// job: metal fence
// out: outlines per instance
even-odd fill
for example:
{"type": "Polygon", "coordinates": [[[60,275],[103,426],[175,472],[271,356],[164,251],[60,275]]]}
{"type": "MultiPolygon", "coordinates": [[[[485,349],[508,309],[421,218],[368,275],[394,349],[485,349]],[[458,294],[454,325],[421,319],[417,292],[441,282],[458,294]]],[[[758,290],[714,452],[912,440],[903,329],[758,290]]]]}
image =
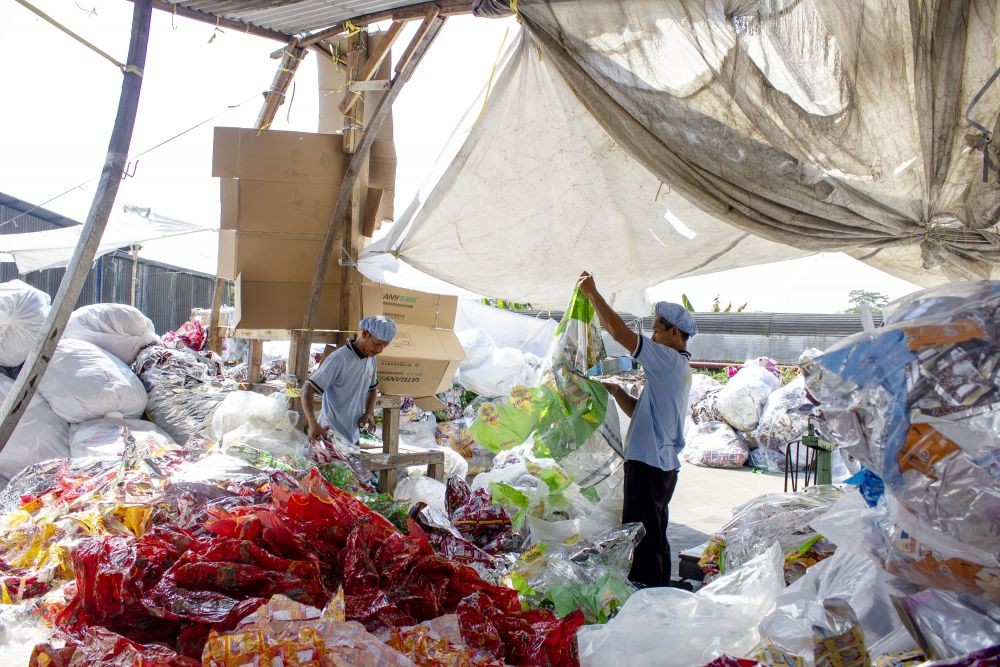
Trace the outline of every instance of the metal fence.
{"type": "MultiPolygon", "coordinates": [[[[188,319],[192,308],[211,308],[215,281],[213,276],[142,259],[134,264],[137,283],[135,306],[153,321],[158,334],[175,329],[188,319]]],[[[120,250],[98,258],[85,283],[75,307],[99,303],[132,303],[133,259],[127,252],[120,250]]],[[[73,221],[9,196],[0,194],[0,235],[51,230],[75,224],[73,221]]],[[[0,263],[0,281],[19,279],[55,297],[66,269],[51,269],[19,275],[14,263],[0,263]]],[[[224,301],[227,306],[231,303],[231,290],[226,290],[224,301]]]]}

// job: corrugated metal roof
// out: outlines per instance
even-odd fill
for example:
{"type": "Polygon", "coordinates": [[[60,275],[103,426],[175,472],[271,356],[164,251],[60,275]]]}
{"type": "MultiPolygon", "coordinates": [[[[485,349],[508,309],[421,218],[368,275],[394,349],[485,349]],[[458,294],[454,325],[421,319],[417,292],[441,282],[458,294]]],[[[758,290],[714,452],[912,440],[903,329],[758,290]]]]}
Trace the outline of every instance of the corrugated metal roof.
{"type": "Polygon", "coordinates": [[[206,15],[231,20],[291,36],[318,31],[347,20],[393,10],[426,2],[410,0],[182,0],[175,5],[206,15]]]}

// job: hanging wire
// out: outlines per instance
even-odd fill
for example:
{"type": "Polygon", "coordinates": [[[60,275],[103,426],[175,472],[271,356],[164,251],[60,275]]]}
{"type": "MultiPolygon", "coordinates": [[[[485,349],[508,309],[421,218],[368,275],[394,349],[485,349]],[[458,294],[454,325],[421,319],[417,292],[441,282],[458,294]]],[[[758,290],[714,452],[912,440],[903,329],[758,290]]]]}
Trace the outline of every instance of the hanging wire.
{"type": "MultiPolygon", "coordinates": [[[[259,98],[257,93],[235,105],[228,105],[226,109],[187,128],[147,149],[133,156],[133,161],[137,166],[138,158],[148,154],[204,125],[213,121],[235,109],[259,98]]],[[[88,184],[96,180],[96,178],[90,178],[30,208],[7,221],[0,223],[0,227],[14,222],[36,210],[40,209],[76,190],[81,189],[88,184]]],[[[122,175],[123,178],[134,175],[134,171],[130,174],[122,175]]]]}

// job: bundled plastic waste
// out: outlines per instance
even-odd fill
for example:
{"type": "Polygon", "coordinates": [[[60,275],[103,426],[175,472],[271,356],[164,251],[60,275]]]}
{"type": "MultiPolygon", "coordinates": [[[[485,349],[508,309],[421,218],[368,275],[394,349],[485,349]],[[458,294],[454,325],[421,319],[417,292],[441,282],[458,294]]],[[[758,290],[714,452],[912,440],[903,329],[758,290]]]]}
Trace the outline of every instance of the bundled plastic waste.
{"type": "Polygon", "coordinates": [[[790,583],[802,575],[807,568],[832,554],[835,548],[811,527],[810,523],[825,514],[843,493],[837,486],[815,486],[799,492],[769,494],[761,496],[734,510],[732,518],[711,538],[699,564],[708,576],[730,573],[775,543],[779,544],[785,557],[785,577],[790,583]]]}
{"type": "Polygon", "coordinates": [[[714,658],[726,655],[748,656],[759,640],[756,624],[774,608],[775,601],[784,586],[781,549],[775,544],[746,563],[742,568],[718,579],[694,593],[674,588],[645,588],[633,594],[615,617],[605,625],[588,625],[577,631],[581,666],[608,667],[645,664],[667,667],[685,667],[704,664],[714,658]]]}
{"type": "Polygon", "coordinates": [[[121,304],[99,303],[78,308],[71,315],[63,334],[64,338],[82,340],[92,343],[112,354],[127,365],[131,365],[142,348],[159,340],[152,321],[140,311],[132,306],[121,304]]]}
{"type": "Polygon", "coordinates": [[[196,319],[185,322],[176,330],[165,333],[161,338],[162,343],[172,348],[179,349],[187,348],[195,351],[199,351],[203,349],[207,338],[207,333],[204,326],[200,320],[196,319]]]}
{"type": "Polygon", "coordinates": [[[151,422],[134,419],[105,418],[72,425],[69,432],[69,455],[74,458],[93,457],[121,457],[125,449],[128,437],[134,438],[140,450],[152,456],[159,456],[169,451],[173,451],[179,449],[173,439],[164,431],[151,422]]]}
{"type": "Polygon", "coordinates": [[[288,455],[306,458],[310,455],[311,447],[306,435],[295,427],[299,414],[289,411],[287,398],[283,393],[277,392],[268,396],[248,391],[234,391],[228,393],[215,410],[211,419],[211,435],[220,445],[223,451],[239,446],[250,447],[267,452],[276,456],[288,455]]]}
{"type": "Polygon", "coordinates": [[[532,438],[533,451],[537,456],[554,458],[585,488],[594,487],[610,478],[620,466],[623,448],[616,409],[608,410],[608,393],[600,383],[587,377],[588,369],[598,364],[604,356],[603,343],[593,306],[579,290],[575,290],[567,310],[556,331],[556,336],[543,365],[541,384],[533,388],[520,385],[513,388],[507,400],[500,402],[482,402],[478,407],[475,420],[468,430],[478,443],[495,452],[513,448],[532,438]]]}
{"type": "Polygon", "coordinates": [[[146,392],[142,384],[129,367],[116,357],[93,344],[81,340],[64,339],[59,342],[45,373],[39,382],[38,391],[48,402],[54,412],[67,422],[77,423],[114,415],[130,418],[141,416],[147,405],[146,392]]]}
{"type": "Polygon", "coordinates": [[[808,426],[808,417],[813,407],[812,403],[806,398],[805,380],[801,376],[771,393],[768,397],[762,414],[756,428],[747,434],[747,441],[754,446],[772,450],[783,454],[788,443],[797,440],[806,433],[808,426]]]}
{"type": "Polygon", "coordinates": [[[681,454],[684,460],[699,466],[719,468],[740,468],[745,464],[750,453],[747,445],[739,435],[725,422],[705,422],[698,424],[688,421],[685,430],[685,446],[681,454]]]}
{"type": "Polygon", "coordinates": [[[51,301],[47,294],[19,280],[0,283],[0,366],[16,367],[23,363],[36,341],[50,309],[51,301]]]}
{"type": "Polygon", "coordinates": [[[725,421],[719,406],[719,394],[721,390],[721,386],[717,389],[707,389],[698,400],[691,403],[690,408],[691,416],[694,422],[699,424],[710,422],[721,422],[725,421]]]}
{"type": "Polygon", "coordinates": [[[710,376],[695,372],[691,376],[692,380],[691,387],[689,391],[689,406],[693,406],[701,400],[705,395],[711,391],[721,389],[722,385],[719,381],[710,376]]]}
{"type": "Polygon", "coordinates": [[[589,623],[604,623],[614,616],[636,589],[627,579],[634,548],[645,534],[641,523],[630,523],[609,530],[590,541],[570,545],[542,543],[523,553],[513,567],[511,576],[515,587],[523,597],[534,605],[551,606],[560,618],[579,608],[589,623]]]}
{"type": "Polygon", "coordinates": [[[757,426],[768,398],[771,393],[779,388],[781,382],[776,375],[766,368],[749,360],[718,392],[718,408],[722,418],[734,428],[740,431],[751,431],[757,426]]]}
{"type": "Polygon", "coordinates": [[[819,403],[819,428],[885,482],[884,511],[869,521],[868,542],[889,571],[915,583],[1000,600],[1000,477],[996,473],[1000,452],[1000,282],[970,282],[941,286],[909,295],[887,307],[884,328],[852,336],[803,366],[808,391],[819,403]]]}
{"type": "Polygon", "coordinates": [[[161,346],[150,346],[141,351],[133,367],[148,392],[147,412],[152,420],[178,442],[183,443],[192,435],[208,425],[216,408],[235,387],[235,383],[224,379],[221,364],[216,358],[205,356],[187,349],[172,349],[161,346]]]}
{"type": "MultiPolygon", "coordinates": [[[[10,479],[24,468],[34,463],[50,459],[64,458],[70,455],[68,424],[52,410],[47,401],[37,393],[32,399],[27,409],[0,455],[0,488],[7,484],[10,479]]],[[[14,383],[9,377],[0,375],[0,401],[5,400],[14,383]]]]}

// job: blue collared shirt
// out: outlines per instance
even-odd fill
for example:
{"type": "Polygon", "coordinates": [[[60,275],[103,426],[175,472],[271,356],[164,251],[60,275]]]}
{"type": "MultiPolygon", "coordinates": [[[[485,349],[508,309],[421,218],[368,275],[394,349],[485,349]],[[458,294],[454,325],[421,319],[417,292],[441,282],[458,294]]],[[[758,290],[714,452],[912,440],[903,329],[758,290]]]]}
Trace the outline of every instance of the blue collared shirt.
{"type": "Polygon", "coordinates": [[[639,397],[631,419],[626,438],[626,460],[639,461],[666,471],[676,470],[680,467],[679,454],[685,445],[683,433],[685,416],[687,412],[691,379],[688,353],[655,343],[645,336],[640,336],[637,348],[632,356],[643,366],[645,373],[645,385],[639,397]]]}
{"type": "Polygon", "coordinates": [[[350,443],[357,443],[360,439],[359,420],[364,413],[368,390],[378,385],[376,357],[364,357],[355,348],[352,341],[344,345],[326,357],[310,377],[308,381],[314,389],[322,393],[322,404],[320,423],[333,429],[350,443]]]}

